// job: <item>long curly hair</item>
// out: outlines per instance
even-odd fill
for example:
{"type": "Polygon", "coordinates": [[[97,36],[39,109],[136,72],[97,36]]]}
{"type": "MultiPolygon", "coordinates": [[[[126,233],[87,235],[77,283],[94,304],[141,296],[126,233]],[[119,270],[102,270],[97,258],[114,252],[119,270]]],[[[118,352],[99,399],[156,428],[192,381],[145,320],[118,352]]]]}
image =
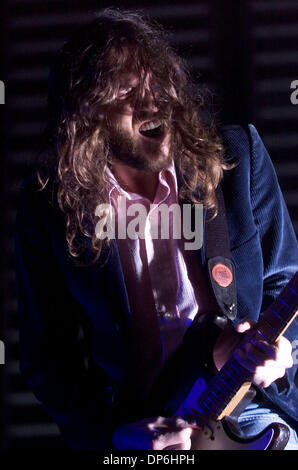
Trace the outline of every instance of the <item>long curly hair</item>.
{"type": "Polygon", "coordinates": [[[45,188],[52,179],[57,183],[57,201],[66,221],[66,238],[69,252],[72,257],[79,258],[86,249],[86,240],[92,246],[92,263],[98,259],[104,243],[110,241],[98,239],[95,232],[96,220],[95,209],[98,204],[108,203],[108,181],[105,170],[111,161],[107,128],[107,119],[109,108],[117,98],[120,86],[119,79],[123,71],[134,71],[140,78],[135,100],[144,97],[144,78],[149,74],[159,86],[157,105],[168,111],[168,117],[172,138],[172,152],[180,180],[179,201],[188,201],[192,203],[202,203],[216,215],[217,205],[215,190],[228,166],[224,159],[224,146],[214,120],[205,123],[200,112],[204,103],[203,93],[194,84],[185,64],[170,45],[169,36],[161,26],[145,19],[140,13],[115,9],[105,9],[91,23],[79,29],[60,51],[51,72],[48,99],[48,119],[44,136],[45,146],[38,163],[37,174],[41,189],[45,188]]]}

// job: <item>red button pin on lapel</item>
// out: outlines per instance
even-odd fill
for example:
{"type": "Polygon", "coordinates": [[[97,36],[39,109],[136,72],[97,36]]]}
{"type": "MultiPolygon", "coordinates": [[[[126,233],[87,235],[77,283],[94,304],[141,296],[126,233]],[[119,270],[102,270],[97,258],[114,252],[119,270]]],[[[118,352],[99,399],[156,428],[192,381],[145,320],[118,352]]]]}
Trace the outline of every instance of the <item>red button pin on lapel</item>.
{"type": "Polygon", "coordinates": [[[229,267],[223,264],[216,264],[212,269],[211,273],[214,280],[222,287],[227,287],[232,283],[233,279],[233,274],[229,267]]]}

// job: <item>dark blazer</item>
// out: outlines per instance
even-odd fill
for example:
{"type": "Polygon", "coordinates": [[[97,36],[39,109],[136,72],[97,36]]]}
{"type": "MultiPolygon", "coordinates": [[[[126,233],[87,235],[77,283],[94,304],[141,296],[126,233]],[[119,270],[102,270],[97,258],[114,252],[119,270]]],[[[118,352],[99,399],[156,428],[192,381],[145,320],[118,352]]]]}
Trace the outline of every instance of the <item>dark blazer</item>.
{"type": "MultiPolygon", "coordinates": [[[[117,403],[126,371],[128,333],[130,325],[130,308],[116,243],[112,242],[112,247],[106,262],[102,267],[102,259],[106,258],[107,250],[103,252],[98,263],[92,267],[77,267],[68,255],[64,232],[64,221],[49,191],[36,191],[36,182],[34,176],[26,181],[20,195],[15,237],[20,323],[20,353],[21,373],[37,397],[43,404],[59,427],[64,438],[70,447],[78,449],[108,449],[112,447],[111,440],[114,427],[119,423],[117,403]]],[[[237,126],[228,126],[223,129],[228,158],[237,162],[237,166],[225,175],[223,186],[232,256],[235,264],[238,293],[238,312],[235,323],[246,316],[254,320],[272,301],[281,289],[297,270],[298,257],[297,242],[278,184],[271,161],[255,128],[251,124],[247,129],[237,126]]],[[[297,391],[294,381],[297,364],[287,372],[287,379],[273,384],[261,392],[293,418],[298,420],[297,391]]],[[[285,334],[292,342],[297,336],[297,319],[285,334]]]]}

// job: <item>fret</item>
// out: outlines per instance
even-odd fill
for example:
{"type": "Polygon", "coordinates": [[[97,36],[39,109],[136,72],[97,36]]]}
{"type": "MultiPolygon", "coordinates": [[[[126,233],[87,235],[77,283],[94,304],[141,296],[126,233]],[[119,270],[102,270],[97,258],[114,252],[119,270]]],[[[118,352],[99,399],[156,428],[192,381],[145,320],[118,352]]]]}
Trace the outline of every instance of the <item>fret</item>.
{"type": "Polygon", "coordinates": [[[229,385],[226,381],[222,376],[222,369],[218,374],[217,376],[219,380],[220,379],[230,390],[232,390],[234,389],[230,386],[229,385]]]}
{"type": "Polygon", "coordinates": [[[226,367],[232,367],[233,370],[240,375],[240,377],[241,381],[245,379],[245,378],[241,372],[240,365],[237,363],[235,363],[231,360],[229,360],[225,366],[226,367]]]}
{"type": "Polygon", "coordinates": [[[220,395],[222,401],[222,397],[224,397],[226,393],[226,392],[221,385],[221,383],[219,383],[217,379],[216,380],[214,376],[212,380],[213,382],[213,387],[217,390],[218,394],[219,395],[220,395]]]}
{"type": "Polygon", "coordinates": [[[226,388],[221,388],[223,393],[222,394],[224,398],[221,399],[221,402],[227,402],[229,397],[230,397],[232,391],[233,394],[234,388],[234,387],[229,386],[222,376],[219,374],[214,381],[215,382],[219,380],[220,379],[224,385],[225,387],[226,388]]]}
{"type": "Polygon", "coordinates": [[[241,385],[246,376],[242,375],[244,374],[240,372],[240,366],[232,357],[224,366],[220,371],[226,373],[230,374],[230,375],[234,382],[233,387],[235,389],[239,388],[241,385]],[[227,372],[230,368],[231,373],[227,372]]]}
{"type": "Polygon", "coordinates": [[[199,399],[198,403],[201,407],[205,406],[212,412],[214,416],[218,415],[223,408],[227,405],[234,391],[234,388],[230,388],[228,392],[226,388],[225,390],[218,386],[217,379],[216,375],[210,382],[207,389],[203,392],[199,399]],[[221,392],[220,403],[216,403],[210,396],[213,391],[214,387],[219,388],[221,392]],[[210,401],[214,402],[211,408],[210,401]]]}
{"type": "MultiPolygon", "coordinates": [[[[283,322],[284,322],[284,320],[276,311],[271,308],[269,312],[268,310],[268,315],[272,312],[273,314],[283,322]]],[[[263,317],[265,315],[264,313],[263,317]]]]}
{"type": "Polygon", "coordinates": [[[280,300],[288,309],[292,309],[291,308],[284,300],[285,299],[280,298],[280,300]]]}
{"type": "Polygon", "coordinates": [[[210,418],[216,419],[220,414],[222,411],[228,404],[231,400],[233,396],[233,394],[230,394],[227,398],[227,399],[223,401],[215,407],[208,406],[208,403],[206,403],[206,399],[205,398],[199,401],[199,406],[200,408],[204,408],[205,406],[205,411],[207,408],[207,414],[208,412],[210,418]]]}
{"type": "Polygon", "coordinates": [[[218,396],[220,397],[220,401],[223,402],[225,399],[227,394],[225,390],[215,381],[214,381],[212,386],[218,390],[218,396]]]}
{"type": "Polygon", "coordinates": [[[233,375],[229,373],[227,369],[228,368],[224,368],[222,369],[223,373],[225,373],[227,375],[229,380],[235,381],[237,382],[236,378],[232,376],[233,375]]]}
{"type": "Polygon", "coordinates": [[[289,287],[287,288],[292,292],[297,296],[298,296],[298,294],[293,288],[289,287]]]}
{"type": "MultiPolygon", "coordinates": [[[[233,397],[241,387],[244,380],[240,382],[237,382],[237,386],[234,387],[228,391],[226,389],[224,392],[224,398],[221,398],[221,402],[215,406],[214,405],[214,400],[212,406],[209,400],[210,398],[210,394],[212,393],[212,389],[217,385],[215,380],[212,379],[207,388],[202,394],[199,399],[198,404],[200,408],[205,408],[205,415],[208,415],[210,418],[215,419],[218,417],[231,401],[233,397]]],[[[248,378],[249,377],[250,373],[247,373],[248,378]]]]}
{"type": "Polygon", "coordinates": [[[293,288],[289,287],[287,287],[287,291],[286,289],[284,297],[286,297],[286,300],[288,304],[294,303],[294,305],[297,301],[298,293],[293,288]]]}
{"type": "Polygon", "coordinates": [[[227,375],[229,380],[230,381],[233,388],[238,387],[241,385],[242,379],[239,381],[239,378],[235,377],[232,373],[228,372],[228,367],[225,366],[225,367],[220,370],[227,375]]]}
{"type": "Polygon", "coordinates": [[[205,400],[209,401],[211,407],[215,406],[217,409],[218,405],[210,396],[210,394],[206,394],[205,400]]]}
{"type": "Polygon", "coordinates": [[[209,411],[210,413],[210,407],[202,400],[200,400],[200,405],[199,405],[201,409],[203,409],[205,415],[206,413],[206,409],[208,414],[209,411]]]}
{"type": "Polygon", "coordinates": [[[295,295],[290,291],[281,297],[277,297],[276,301],[277,303],[280,302],[283,304],[283,307],[286,311],[291,310],[297,305],[297,296],[295,295]]]}
{"type": "MultiPolygon", "coordinates": [[[[204,408],[204,407],[208,409],[210,411],[212,412],[210,413],[214,413],[213,409],[212,411],[212,406],[209,406],[208,403],[207,404],[205,400],[203,400],[198,403],[200,403],[199,406],[204,408]]],[[[206,398],[207,400],[207,397],[206,398]]]]}
{"type": "Polygon", "coordinates": [[[222,409],[226,406],[230,399],[230,397],[229,396],[229,400],[225,401],[222,400],[220,404],[214,404],[210,405],[210,401],[208,404],[208,394],[203,393],[198,402],[199,408],[204,409],[205,409],[205,413],[206,415],[206,410],[209,416],[211,416],[215,417],[219,415],[222,409]]]}
{"type": "Polygon", "coordinates": [[[265,341],[268,341],[268,337],[265,336],[260,329],[258,329],[256,330],[259,335],[263,337],[265,341]]]}
{"type": "Polygon", "coordinates": [[[278,329],[273,326],[266,318],[266,317],[262,316],[259,321],[258,323],[258,327],[257,331],[264,337],[265,334],[266,341],[270,341],[269,342],[277,336],[283,328],[284,327],[284,323],[279,322],[278,329]]]}
{"type": "Polygon", "coordinates": [[[260,316],[260,318],[259,322],[262,322],[263,320],[267,321],[265,322],[276,331],[278,332],[280,329],[284,327],[284,320],[272,314],[271,310],[270,313],[270,315],[264,315],[260,316]]]}
{"type": "Polygon", "coordinates": [[[231,374],[236,384],[234,388],[236,389],[241,386],[242,383],[247,380],[249,376],[249,372],[240,365],[237,361],[232,358],[225,364],[225,365],[221,370],[220,372],[225,371],[226,373],[227,369],[232,368],[238,375],[238,377],[234,377],[236,376],[231,374]]]}
{"type": "Polygon", "coordinates": [[[280,314],[284,319],[284,322],[287,323],[289,319],[290,317],[291,319],[292,310],[293,312],[294,308],[293,306],[289,311],[289,308],[284,305],[286,304],[281,304],[278,306],[278,310],[280,314]]]}
{"type": "Polygon", "coordinates": [[[214,381],[213,386],[214,387],[218,390],[218,396],[220,396],[220,399],[223,400],[225,396],[225,392],[223,390],[216,381],[214,381]]]}
{"type": "Polygon", "coordinates": [[[216,396],[215,400],[217,399],[220,401],[216,402],[217,406],[220,406],[222,403],[222,399],[220,399],[220,397],[216,394],[214,390],[210,390],[210,394],[211,393],[216,396]]]}
{"type": "Polygon", "coordinates": [[[293,318],[298,307],[298,298],[297,291],[291,286],[296,286],[298,278],[297,272],[294,277],[268,309],[264,313],[261,317],[257,325],[259,333],[267,336],[269,342],[275,341],[285,330],[293,318]],[[274,333],[274,327],[276,330],[274,333]],[[270,335],[270,329],[272,330],[270,335]]]}
{"type": "Polygon", "coordinates": [[[283,299],[277,299],[268,310],[266,310],[262,316],[263,318],[263,316],[271,318],[273,312],[276,317],[278,316],[279,317],[281,322],[286,323],[289,319],[290,318],[295,307],[295,305],[293,305],[290,310],[283,301],[282,303],[281,300],[283,299]]]}

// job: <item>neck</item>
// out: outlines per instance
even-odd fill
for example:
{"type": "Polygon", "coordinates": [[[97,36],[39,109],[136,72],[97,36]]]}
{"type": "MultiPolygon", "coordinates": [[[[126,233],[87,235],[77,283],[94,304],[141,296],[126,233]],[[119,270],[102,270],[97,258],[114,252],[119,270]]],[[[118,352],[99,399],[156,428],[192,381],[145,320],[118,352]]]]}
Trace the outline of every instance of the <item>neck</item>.
{"type": "Polygon", "coordinates": [[[123,189],[127,191],[136,193],[148,199],[153,202],[158,184],[158,172],[147,172],[130,167],[126,165],[121,162],[116,162],[118,163],[113,163],[112,170],[118,182],[123,189]]]}

